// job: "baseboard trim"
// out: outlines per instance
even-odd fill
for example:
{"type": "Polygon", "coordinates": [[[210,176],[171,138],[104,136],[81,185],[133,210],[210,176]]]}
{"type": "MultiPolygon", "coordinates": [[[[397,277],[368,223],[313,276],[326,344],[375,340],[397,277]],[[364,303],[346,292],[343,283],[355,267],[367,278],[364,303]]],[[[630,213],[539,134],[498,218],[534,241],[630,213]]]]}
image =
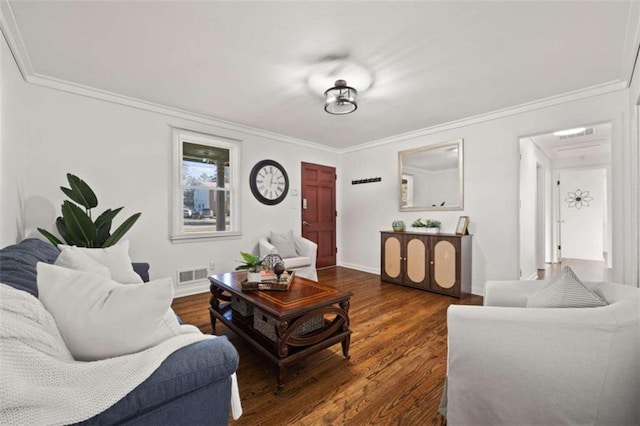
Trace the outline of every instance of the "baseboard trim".
{"type": "Polygon", "coordinates": [[[349,263],[340,263],[339,266],[364,272],[370,273],[373,274],[380,275],[380,269],[378,268],[373,268],[361,265],[349,263]]]}
{"type": "Polygon", "coordinates": [[[208,280],[201,280],[193,284],[181,286],[175,286],[174,284],[175,291],[174,295],[174,299],[191,295],[205,293],[209,292],[209,286],[210,284],[208,280]]]}

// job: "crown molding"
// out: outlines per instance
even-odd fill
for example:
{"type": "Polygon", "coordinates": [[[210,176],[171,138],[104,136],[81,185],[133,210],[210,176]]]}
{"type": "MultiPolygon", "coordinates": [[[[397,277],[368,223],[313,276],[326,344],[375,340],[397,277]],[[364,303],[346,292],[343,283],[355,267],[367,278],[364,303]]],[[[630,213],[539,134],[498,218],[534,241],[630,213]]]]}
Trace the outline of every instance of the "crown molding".
{"type": "Polygon", "coordinates": [[[568,103],[625,89],[628,87],[628,82],[616,80],[586,88],[522,104],[516,106],[481,114],[401,134],[368,142],[340,150],[341,154],[354,152],[389,144],[398,143],[407,140],[481,123],[541,109],[557,105],[568,103]]]}
{"type": "Polygon", "coordinates": [[[27,81],[28,75],[33,74],[33,67],[19,31],[17,25],[16,21],[8,0],[0,0],[0,28],[12,54],[20,72],[24,80],[27,81]]]}
{"type": "Polygon", "coordinates": [[[78,95],[118,104],[142,110],[213,126],[230,131],[242,133],[286,143],[334,153],[339,153],[337,149],[316,143],[252,127],[238,123],[219,119],[197,113],[139,99],[55,78],[34,73],[27,76],[26,81],[29,83],[78,95]]]}

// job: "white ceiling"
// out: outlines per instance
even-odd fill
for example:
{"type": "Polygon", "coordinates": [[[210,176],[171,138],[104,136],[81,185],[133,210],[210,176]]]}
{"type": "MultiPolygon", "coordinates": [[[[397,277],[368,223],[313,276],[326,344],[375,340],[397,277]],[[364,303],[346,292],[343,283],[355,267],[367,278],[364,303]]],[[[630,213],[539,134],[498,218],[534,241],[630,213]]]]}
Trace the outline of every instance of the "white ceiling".
{"type": "Polygon", "coordinates": [[[632,18],[633,0],[624,1],[520,2],[320,2],[108,1],[9,1],[10,8],[4,8],[4,31],[10,31],[20,48],[13,50],[28,75],[80,85],[260,129],[339,149],[609,83],[625,82],[631,74],[630,55],[638,50],[632,44],[638,23],[632,18]],[[359,95],[359,108],[354,114],[333,117],[323,111],[323,98],[307,88],[307,79],[323,59],[338,57],[358,63],[373,73],[373,86],[359,95]]]}
{"type": "Polygon", "coordinates": [[[599,125],[583,126],[586,130],[577,134],[562,136],[557,136],[552,133],[535,136],[528,138],[537,146],[552,160],[556,159],[585,156],[598,156],[602,158],[606,158],[610,155],[611,149],[611,134],[612,128],[611,123],[597,124],[599,125]]]}

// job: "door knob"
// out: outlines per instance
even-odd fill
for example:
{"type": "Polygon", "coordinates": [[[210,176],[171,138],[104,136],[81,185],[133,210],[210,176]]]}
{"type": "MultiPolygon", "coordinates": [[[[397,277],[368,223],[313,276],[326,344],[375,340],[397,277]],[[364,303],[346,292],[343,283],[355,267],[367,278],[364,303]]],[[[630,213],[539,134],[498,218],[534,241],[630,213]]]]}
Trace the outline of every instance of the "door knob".
{"type": "Polygon", "coordinates": [[[303,221],[302,224],[306,226],[307,225],[308,225],[310,224],[306,221],[303,221]]]}

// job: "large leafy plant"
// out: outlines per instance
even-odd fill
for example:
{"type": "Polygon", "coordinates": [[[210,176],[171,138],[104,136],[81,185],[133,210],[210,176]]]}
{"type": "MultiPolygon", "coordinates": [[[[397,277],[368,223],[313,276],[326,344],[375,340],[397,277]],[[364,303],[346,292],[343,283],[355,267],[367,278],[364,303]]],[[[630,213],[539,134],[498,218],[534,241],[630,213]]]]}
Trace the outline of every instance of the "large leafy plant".
{"type": "MultiPolygon", "coordinates": [[[[81,247],[98,248],[111,246],[118,242],[140,217],[141,213],[137,213],[129,217],[112,233],[111,229],[113,220],[123,208],[107,209],[93,221],[92,211],[98,204],[97,197],[89,185],[73,174],[67,174],[67,178],[70,188],[60,187],[62,191],[71,201],[65,200],[61,207],[62,216],[56,218],[56,227],[58,232],[67,244],[81,247]]],[[[61,240],[51,233],[41,228],[37,229],[54,245],[62,244],[61,240]]]]}

